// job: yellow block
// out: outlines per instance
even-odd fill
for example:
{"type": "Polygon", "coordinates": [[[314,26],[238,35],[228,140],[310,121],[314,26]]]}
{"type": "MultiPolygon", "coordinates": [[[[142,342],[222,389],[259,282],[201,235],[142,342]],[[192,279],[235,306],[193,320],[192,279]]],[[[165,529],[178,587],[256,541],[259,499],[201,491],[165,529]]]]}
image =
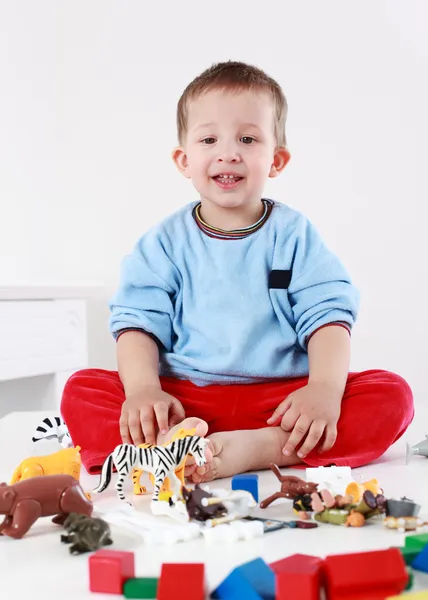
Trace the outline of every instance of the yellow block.
{"type": "Polygon", "coordinates": [[[389,597],[385,600],[428,600],[428,590],[408,594],[407,593],[390,597],[389,597]]]}

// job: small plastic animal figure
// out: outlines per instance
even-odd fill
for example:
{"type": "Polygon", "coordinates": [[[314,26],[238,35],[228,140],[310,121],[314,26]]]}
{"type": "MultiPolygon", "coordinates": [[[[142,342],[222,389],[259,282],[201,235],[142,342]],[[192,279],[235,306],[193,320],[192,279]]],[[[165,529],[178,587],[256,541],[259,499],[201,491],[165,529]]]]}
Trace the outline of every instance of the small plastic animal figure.
{"type": "Polygon", "coordinates": [[[281,483],[281,487],[280,491],[275,493],[264,500],[260,504],[260,508],[265,509],[274,501],[279,498],[296,499],[297,497],[316,492],[318,485],[314,483],[304,481],[304,480],[294,476],[286,476],[282,475],[277,465],[271,463],[269,466],[280,482],[281,483]]]}
{"type": "Polygon", "coordinates": [[[415,531],[420,528],[428,525],[428,523],[424,521],[418,517],[399,517],[399,518],[388,516],[383,521],[384,526],[390,529],[396,529],[399,533],[404,533],[408,531],[415,531]]]}
{"type": "Polygon", "coordinates": [[[74,513],[69,514],[64,523],[64,527],[69,535],[61,535],[61,542],[72,544],[69,549],[71,554],[78,554],[95,551],[104,546],[111,545],[112,543],[110,528],[107,522],[99,518],[89,517],[85,515],[74,513]]]}
{"type": "Polygon", "coordinates": [[[419,513],[421,506],[413,501],[403,496],[400,500],[390,499],[386,500],[386,515],[389,516],[398,518],[401,517],[416,517],[419,513]]]}
{"type": "Polygon", "coordinates": [[[10,485],[29,478],[49,475],[66,474],[70,475],[79,481],[81,467],[80,446],[60,450],[52,454],[24,459],[18,466],[13,473],[10,485]]]}
{"type": "Polygon", "coordinates": [[[245,490],[216,490],[218,495],[207,498],[202,498],[201,502],[202,506],[207,507],[222,504],[226,507],[227,515],[220,517],[207,520],[205,524],[209,527],[212,527],[247,517],[252,509],[257,507],[257,503],[251,493],[245,490]]]}
{"type": "MultiPolygon", "coordinates": [[[[140,479],[144,471],[138,469],[134,469],[131,476],[133,484],[133,493],[136,495],[141,495],[146,493],[147,489],[140,483],[140,479]]],[[[164,501],[169,501],[173,495],[173,491],[168,477],[166,477],[159,493],[159,500],[164,501]]],[[[196,429],[194,428],[189,430],[183,429],[178,430],[169,441],[162,445],[165,446],[176,440],[195,435],[196,429]]],[[[187,457],[185,457],[180,465],[178,465],[175,471],[175,475],[181,480],[181,486],[184,486],[184,470],[187,457]]],[[[152,448],[155,444],[140,444],[138,448],[152,448]]],[[[152,483],[154,483],[154,478],[151,473],[149,476],[152,483]]]]}
{"type": "Polygon", "coordinates": [[[68,515],[73,512],[91,516],[93,508],[92,502],[87,499],[78,481],[70,475],[66,474],[35,477],[20,481],[12,485],[0,483],[0,514],[5,515],[5,519],[0,525],[0,533],[15,538],[22,538],[38,518],[46,516],[56,515],[53,520],[54,523],[63,524],[68,515]]]}
{"type": "Polygon", "coordinates": [[[365,491],[368,490],[372,492],[375,496],[384,493],[380,487],[379,483],[376,479],[372,479],[368,481],[361,484],[354,481],[348,484],[345,491],[345,495],[349,495],[352,496],[353,502],[360,502],[362,498],[365,491]]]}
{"type": "Polygon", "coordinates": [[[406,464],[408,464],[412,455],[420,455],[428,457],[428,433],[425,436],[426,439],[411,447],[407,442],[406,447],[406,464]]]}
{"type": "Polygon", "coordinates": [[[207,460],[205,454],[208,440],[197,436],[187,436],[184,438],[176,440],[165,446],[153,446],[149,448],[142,448],[129,444],[120,444],[115,449],[106,459],[103,465],[99,485],[94,489],[94,493],[100,493],[106,489],[110,482],[113,465],[117,468],[118,476],[115,487],[120,500],[126,500],[123,491],[123,483],[126,477],[136,468],[154,474],[155,482],[151,506],[152,512],[156,513],[159,509],[158,503],[160,491],[166,477],[170,480],[174,495],[171,499],[174,503],[181,494],[181,480],[175,475],[175,470],[189,454],[193,456],[197,465],[202,466],[207,460]]]}
{"type": "Polygon", "coordinates": [[[59,444],[64,448],[74,447],[67,427],[62,417],[55,416],[53,417],[47,417],[39,424],[34,433],[32,439],[33,442],[39,442],[42,440],[46,440],[57,439],[59,444]]]}
{"type": "Polygon", "coordinates": [[[186,508],[190,519],[200,521],[205,521],[210,519],[223,517],[227,515],[227,508],[221,503],[217,503],[206,506],[202,504],[203,499],[213,498],[213,494],[205,490],[197,484],[194,490],[188,489],[183,486],[182,491],[183,498],[186,504],[186,508]]]}

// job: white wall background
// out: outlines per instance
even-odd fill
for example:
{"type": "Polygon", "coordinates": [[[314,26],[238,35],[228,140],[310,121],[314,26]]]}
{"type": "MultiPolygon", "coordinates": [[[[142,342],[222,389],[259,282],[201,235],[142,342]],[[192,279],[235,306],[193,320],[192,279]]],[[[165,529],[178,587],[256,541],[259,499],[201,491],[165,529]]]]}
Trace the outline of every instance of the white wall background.
{"type": "MultiPolygon", "coordinates": [[[[427,269],[428,5],[424,0],[361,0],[357,3],[340,0],[267,0],[253,5],[246,0],[144,2],[140,0],[0,1],[0,284],[102,281],[109,288],[116,286],[121,258],[148,227],[196,197],[192,186],[176,172],[169,155],[175,143],[175,110],[177,100],[190,79],[214,62],[230,59],[247,61],[262,67],[282,84],[289,101],[288,143],[293,157],[283,176],[270,184],[266,193],[305,212],[313,220],[332,249],[340,255],[363,294],[360,318],[354,333],[352,369],[385,368],[400,372],[413,386],[418,402],[426,401],[427,269]]],[[[114,367],[114,345],[108,337],[106,304],[90,304],[90,354],[92,366],[114,367]]]]}

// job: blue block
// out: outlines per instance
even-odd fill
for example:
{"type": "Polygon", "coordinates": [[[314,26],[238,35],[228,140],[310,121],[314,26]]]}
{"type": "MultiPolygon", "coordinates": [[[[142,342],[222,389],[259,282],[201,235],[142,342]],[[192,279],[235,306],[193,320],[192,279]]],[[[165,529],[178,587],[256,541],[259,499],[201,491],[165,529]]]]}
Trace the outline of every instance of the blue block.
{"type": "Polygon", "coordinates": [[[256,502],[260,501],[259,500],[258,489],[258,474],[241,474],[233,477],[232,480],[232,490],[244,490],[250,492],[253,496],[256,502]]]}
{"type": "Polygon", "coordinates": [[[230,574],[211,594],[211,598],[221,600],[275,600],[275,576],[273,571],[261,558],[257,558],[234,569],[230,574]]]}
{"type": "Polygon", "coordinates": [[[411,564],[412,568],[421,571],[428,573],[428,545],[426,545],[422,551],[418,554],[411,564]]]}

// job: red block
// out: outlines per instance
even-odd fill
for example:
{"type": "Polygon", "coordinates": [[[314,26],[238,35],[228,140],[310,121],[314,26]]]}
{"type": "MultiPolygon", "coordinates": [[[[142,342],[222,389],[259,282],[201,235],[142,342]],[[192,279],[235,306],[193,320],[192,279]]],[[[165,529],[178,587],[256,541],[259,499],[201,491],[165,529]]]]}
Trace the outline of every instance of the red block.
{"type": "Polygon", "coordinates": [[[90,588],[90,592],[99,592],[117,594],[123,594],[123,586],[126,580],[135,577],[135,559],[134,552],[106,550],[100,550],[89,557],[89,566],[90,588]]]}
{"type": "Polygon", "coordinates": [[[406,587],[408,579],[405,562],[398,547],[377,551],[328,556],[325,560],[324,569],[326,584],[327,600],[384,600],[388,597],[400,594],[406,587]]]}
{"type": "Polygon", "coordinates": [[[276,600],[294,600],[298,598],[300,600],[319,600],[322,577],[323,560],[317,557],[299,554],[296,554],[270,564],[270,566],[275,573],[276,585],[276,600]]]}
{"type": "Polygon", "coordinates": [[[174,598],[181,598],[180,594],[188,600],[205,600],[205,572],[203,563],[165,563],[162,566],[157,593],[157,600],[171,600],[174,598]]]}

